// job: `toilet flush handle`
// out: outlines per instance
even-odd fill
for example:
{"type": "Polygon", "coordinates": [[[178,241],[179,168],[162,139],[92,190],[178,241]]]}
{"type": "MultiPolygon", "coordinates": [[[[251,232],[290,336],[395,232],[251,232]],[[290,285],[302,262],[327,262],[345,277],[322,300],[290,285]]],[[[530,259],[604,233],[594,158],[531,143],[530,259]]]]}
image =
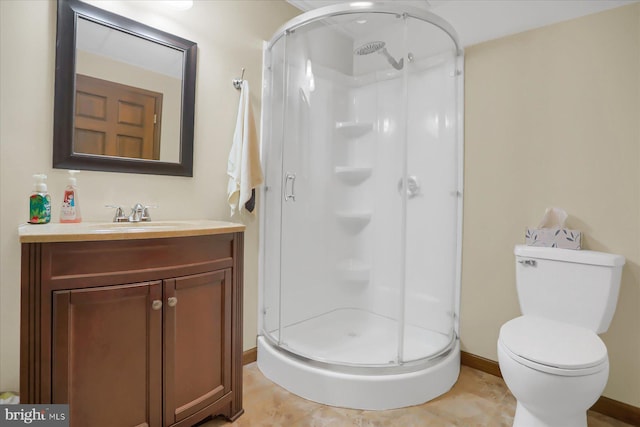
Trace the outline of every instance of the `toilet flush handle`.
{"type": "Polygon", "coordinates": [[[536,260],[530,259],[520,259],[522,260],[518,260],[518,262],[526,266],[531,266],[535,267],[537,264],[536,260]]]}

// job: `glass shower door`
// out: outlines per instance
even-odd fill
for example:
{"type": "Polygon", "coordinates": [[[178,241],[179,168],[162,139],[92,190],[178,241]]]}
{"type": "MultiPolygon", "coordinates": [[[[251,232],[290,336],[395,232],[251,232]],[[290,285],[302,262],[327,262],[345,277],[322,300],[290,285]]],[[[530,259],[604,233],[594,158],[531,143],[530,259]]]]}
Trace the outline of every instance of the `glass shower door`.
{"type": "MultiPolygon", "coordinates": [[[[382,56],[356,56],[354,50],[370,38],[351,40],[349,48],[345,49],[343,33],[325,23],[307,25],[288,33],[276,44],[283,57],[283,70],[272,70],[283,78],[281,114],[278,118],[281,131],[280,209],[279,318],[278,344],[282,348],[309,359],[344,366],[396,366],[401,360],[400,345],[403,317],[403,243],[402,226],[404,207],[397,185],[404,172],[405,137],[403,74],[382,56]]],[[[390,32],[403,31],[404,21],[395,15],[381,17],[370,15],[370,29],[385,27],[390,32]]],[[[336,17],[333,26],[363,25],[346,16],[336,17]]],[[[401,59],[402,43],[389,41],[390,49],[401,59]]]]}
{"type": "Polygon", "coordinates": [[[460,79],[456,46],[447,35],[434,25],[409,17],[407,21],[407,48],[413,58],[406,66],[408,91],[407,144],[407,178],[408,182],[407,193],[406,227],[409,232],[406,239],[405,324],[403,339],[403,361],[408,362],[432,358],[451,350],[456,338],[455,316],[458,234],[459,205],[461,200],[458,178],[458,141],[457,92],[460,79]]]}
{"type": "Polygon", "coordinates": [[[322,193],[313,170],[314,165],[310,163],[309,80],[304,78],[304,62],[299,48],[288,34],[270,49],[267,61],[268,70],[266,74],[268,83],[265,94],[269,104],[269,116],[264,117],[267,143],[263,145],[265,164],[264,220],[262,234],[264,248],[262,264],[263,272],[262,302],[262,333],[278,346],[300,354],[307,354],[303,344],[305,321],[314,310],[309,309],[317,302],[315,296],[319,291],[315,280],[325,264],[319,259],[322,242],[315,231],[322,226],[322,202],[318,196],[322,193]]]}
{"type": "Polygon", "coordinates": [[[321,119],[326,113],[319,93],[323,90],[322,83],[315,80],[314,71],[314,61],[309,52],[307,31],[299,31],[286,35],[284,104],[283,115],[282,172],[281,176],[282,192],[281,269],[281,325],[280,346],[297,354],[321,360],[331,355],[318,350],[329,348],[323,342],[324,315],[331,309],[334,299],[327,257],[330,252],[332,229],[327,219],[330,208],[330,182],[327,182],[327,167],[331,153],[326,137],[325,120],[321,119]]]}

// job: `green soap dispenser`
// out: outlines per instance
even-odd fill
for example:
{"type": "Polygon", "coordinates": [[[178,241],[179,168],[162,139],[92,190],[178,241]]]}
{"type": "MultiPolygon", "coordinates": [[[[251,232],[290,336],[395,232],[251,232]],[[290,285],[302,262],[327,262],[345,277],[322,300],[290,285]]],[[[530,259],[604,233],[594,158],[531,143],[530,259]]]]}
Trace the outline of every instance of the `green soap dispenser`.
{"type": "Polygon", "coordinates": [[[44,174],[33,174],[34,182],[34,190],[30,197],[30,210],[29,223],[34,224],[45,224],[50,222],[51,218],[51,198],[47,191],[46,178],[48,177],[44,174]]]}

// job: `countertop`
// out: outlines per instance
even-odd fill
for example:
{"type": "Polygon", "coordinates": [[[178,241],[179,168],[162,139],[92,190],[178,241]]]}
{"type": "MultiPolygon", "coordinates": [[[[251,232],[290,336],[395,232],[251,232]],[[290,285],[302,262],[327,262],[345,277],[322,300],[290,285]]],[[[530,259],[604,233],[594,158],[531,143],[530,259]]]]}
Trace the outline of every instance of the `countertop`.
{"type": "Polygon", "coordinates": [[[182,220],[178,221],[156,221],[133,223],[90,222],[74,223],[24,224],[19,226],[20,243],[91,241],[122,240],[180,237],[220,234],[244,231],[246,227],[242,224],[223,221],[205,220],[182,220]]]}

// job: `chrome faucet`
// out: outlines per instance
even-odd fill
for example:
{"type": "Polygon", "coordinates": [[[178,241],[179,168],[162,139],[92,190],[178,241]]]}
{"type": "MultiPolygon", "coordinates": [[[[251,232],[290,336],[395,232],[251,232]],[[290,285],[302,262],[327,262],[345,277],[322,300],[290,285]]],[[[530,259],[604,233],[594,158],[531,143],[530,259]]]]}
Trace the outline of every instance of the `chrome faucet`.
{"type": "Polygon", "coordinates": [[[132,208],[131,212],[129,216],[129,222],[137,222],[150,220],[150,218],[148,218],[148,212],[144,206],[139,203],[136,203],[132,208]],[[147,213],[147,217],[145,219],[144,216],[145,212],[147,213]]]}
{"type": "Polygon", "coordinates": [[[113,205],[106,205],[106,207],[114,208],[116,209],[114,217],[112,222],[147,222],[152,220],[149,213],[149,207],[158,207],[156,206],[145,206],[140,203],[136,203],[132,208],[129,215],[125,215],[123,208],[121,206],[113,205]]]}

